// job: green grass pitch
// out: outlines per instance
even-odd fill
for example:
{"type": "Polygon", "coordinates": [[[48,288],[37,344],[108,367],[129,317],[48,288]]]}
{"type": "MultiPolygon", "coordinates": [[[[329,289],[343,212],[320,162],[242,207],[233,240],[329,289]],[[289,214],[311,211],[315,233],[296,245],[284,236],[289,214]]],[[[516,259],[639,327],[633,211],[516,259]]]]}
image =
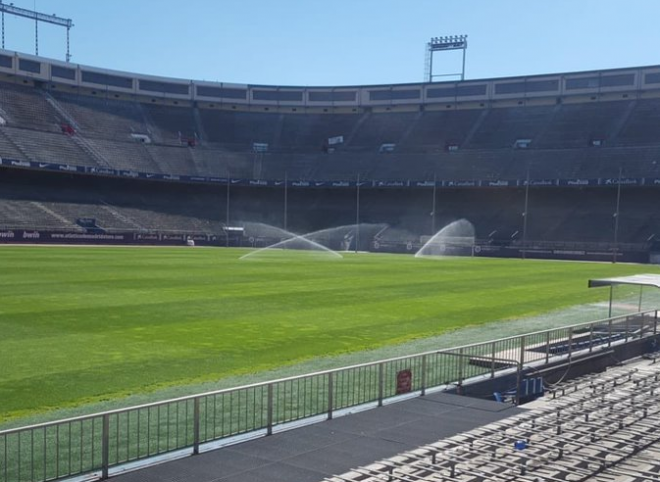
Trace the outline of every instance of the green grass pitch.
{"type": "Polygon", "coordinates": [[[465,258],[421,259],[401,255],[345,254],[343,259],[323,259],[292,252],[263,259],[238,260],[245,250],[171,248],[1,247],[0,252],[0,421],[58,408],[78,405],[171,386],[219,379],[227,376],[251,373],[318,357],[358,351],[435,335],[453,328],[532,314],[606,298],[606,291],[586,289],[587,278],[660,271],[652,266],[465,258]]]}

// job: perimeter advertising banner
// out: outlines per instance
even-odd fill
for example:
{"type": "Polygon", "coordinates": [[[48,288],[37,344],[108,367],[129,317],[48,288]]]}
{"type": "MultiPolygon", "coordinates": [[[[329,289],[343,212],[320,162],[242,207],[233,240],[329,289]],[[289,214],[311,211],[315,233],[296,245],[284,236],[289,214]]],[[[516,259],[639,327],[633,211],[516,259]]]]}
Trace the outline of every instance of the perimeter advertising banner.
{"type": "MultiPolygon", "coordinates": [[[[287,180],[230,179],[218,177],[195,176],[141,172],[130,170],[119,170],[105,167],[77,166],[47,162],[5,159],[0,159],[0,165],[8,167],[88,174],[126,178],[194,183],[221,184],[230,186],[269,187],[314,188],[357,188],[357,181],[341,180],[287,180]]],[[[624,186],[660,186],[660,178],[578,178],[574,179],[532,179],[528,180],[512,179],[476,180],[438,180],[434,181],[402,180],[381,180],[360,181],[359,188],[445,188],[449,189],[464,188],[504,188],[529,186],[534,188],[555,187],[612,187],[620,184],[624,186]]]]}
{"type": "Polygon", "coordinates": [[[98,233],[70,232],[39,230],[7,229],[0,231],[0,244],[22,243],[29,244],[72,244],[127,245],[141,244],[152,245],[184,246],[190,240],[199,245],[226,245],[226,239],[217,235],[199,234],[185,234],[177,233],[171,234],[149,233],[133,233],[129,232],[115,233],[98,233]]]}
{"type": "MultiPolygon", "coordinates": [[[[224,236],[204,234],[162,233],[94,233],[12,229],[0,230],[0,244],[74,244],[105,245],[145,245],[184,246],[191,240],[195,245],[214,246],[227,246],[227,240],[224,236]]],[[[531,247],[524,250],[527,258],[548,259],[561,259],[599,261],[612,261],[613,251],[590,249],[544,249],[531,247]]],[[[447,245],[441,249],[442,254],[448,256],[460,256],[521,258],[523,253],[521,247],[485,245],[476,245],[472,247],[447,245]]],[[[374,240],[369,247],[369,251],[414,254],[423,246],[418,241],[390,242],[382,240],[374,240]]],[[[616,261],[644,263],[649,262],[649,252],[617,252],[616,261]]],[[[277,240],[268,241],[251,239],[250,244],[254,247],[272,244],[277,240]]],[[[243,246],[245,242],[241,239],[232,239],[230,246],[243,246]]]]}

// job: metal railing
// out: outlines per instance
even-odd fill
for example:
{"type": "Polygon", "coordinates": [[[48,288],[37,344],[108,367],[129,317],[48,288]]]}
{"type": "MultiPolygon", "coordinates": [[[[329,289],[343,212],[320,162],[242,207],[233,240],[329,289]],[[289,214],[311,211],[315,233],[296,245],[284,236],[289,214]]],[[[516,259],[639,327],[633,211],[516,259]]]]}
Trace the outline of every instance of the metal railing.
{"type": "Polygon", "coordinates": [[[340,411],[370,404],[374,407],[405,393],[423,395],[429,390],[460,386],[476,378],[493,378],[505,369],[520,374],[523,367],[546,364],[561,357],[571,358],[575,355],[608,348],[613,345],[657,334],[657,310],[453,348],[357,365],[174,399],[96,414],[8,430],[0,432],[0,482],[36,482],[61,479],[84,474],[107,479],[110,469],[183,449],[195,455],[203,444],[241,435],[267,435],[286,424],[316,417],[330,419],[340,411]]]}

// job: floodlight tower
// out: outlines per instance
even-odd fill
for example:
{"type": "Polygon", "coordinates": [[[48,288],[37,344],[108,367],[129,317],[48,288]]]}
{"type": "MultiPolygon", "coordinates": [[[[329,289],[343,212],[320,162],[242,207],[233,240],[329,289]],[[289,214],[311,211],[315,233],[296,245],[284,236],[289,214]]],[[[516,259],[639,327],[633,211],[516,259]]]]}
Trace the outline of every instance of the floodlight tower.
{"type": "Polygon", "coordinates": [[[433,82],[434,78],[439,77],[460,76],[460,80],[464,80],[467,43],[467,35],[460,35],[456,36],[433,37],[426,45],[425,68],[424,82],[433,82]],[[461,72],[455,73],[448,73],[437,75],[433,74],[433,57],[435,52],[451,51],[449,50],[463,50],[461,72]]]}
{"type": "Polygon", "coordinates": [[[35,21],[35,55],[38,55],[38,49],[39,45],[38,38],[38,30],[39,22],[49,23],[59,26],[66,27],[66,61],[69,62],[71,57],[70,52],[70,29],[74,26],[72,19],[63,18],[53,14],[46,14],[14,6],[13,3],[7,4],[0,0],[1,25],[2,47],[5,50],[5,13],[33,20],[35,21]]]}

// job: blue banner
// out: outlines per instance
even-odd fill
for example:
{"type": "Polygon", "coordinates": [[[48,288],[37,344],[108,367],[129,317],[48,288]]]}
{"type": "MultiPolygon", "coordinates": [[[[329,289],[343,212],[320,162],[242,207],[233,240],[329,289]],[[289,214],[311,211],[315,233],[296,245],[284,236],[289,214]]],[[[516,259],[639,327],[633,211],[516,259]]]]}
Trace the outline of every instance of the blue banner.
{"type": "Polygon", "coordinates": [[[434,181],[413,181],[410,185],[414,187],[433,187],[438,184],[434,181]]]}
{"type": "Polygon", "coordinates": [[[374,187],[409,187],[410,183],[409,181],[374,181],[374,187]]]}
{"type": "Polygon", "coordinates": [[[479,186],[484,187],[514,187],[518,185],[518,181],[512,180],[489,180],[485,181],[479,181],[479,186]]]}
{"type": "Polygon", "coordinates": [[[86,168],[86,172],[94,174],[105,175],[110,175],[115,176],[119,175],[117,171],[113,169],[107,168],[91,167],[86,168]]]}
{"type": "Polygon", "coordinates": [[[606,186],[615,186],[619,184],[624,185],[644,185],[644,178],[604,178],[600,180],[600,184],[606,186]]]}
{"type": "Polygon", "coordinates": [[[558,179],[530,179],[529,181],[525,180],[519,185],[525,186],[528,184],[532,187],[549,187],[558,185],[558,179]]]}
{"type": "Polygon", "coordinates": [[[27,167],[25,168],[35,167],[32,162],[28,161],[10,160],[4,160],[3,158],[3,164],[4,164],[15,167],[27,167]]]}
{"type": "MultiPolygon", "coordinates": [[[[139,173],[134,171],[126,170],[120,170],[119,173],[120,176],[125,177],[133,178],[137,178],[141,177],[139,173]]],[[[143,174],[143,177],[146,177],[146,174],[143,174]]]]}
{"type": "Polygon", "coordinates": [[[447,187],[451,188],[458,187],[476,187],[479,185],[480,181],[470,180],[459,180],[455,181],[442,181],[442,187],[447,187]]]}
{"type": "MultiPolygon", "coordinates": [[[[358,185],[356,181],[337,180],[333,181],[280,180],[230,179],[222,177],[210,177],[138,172],[131,170],[119,170],[105,167],[87,166],[77,166],[48,162],[7,159],[0,158],[0,166],[80,173],[138,179],[190,182],[198,183],[229,184],[235,186],[266,187],[284,187],[305,188],[354,188],[358,185]]],[[[619,182],[623,186],[660,186],[660,178],[649,178],[612,177],[599,179],[587,178],[553,179],[507,180],[502,179],[488,180],[440,180],[436,181],[396,180],[380,181],[376,180],[360,181],[358,187],[375,188],[434,188],[515,187],[524,187],[529,183],[529,187],[593,187],[597,186],[608,187],[618,186],[619,182]]]]}
{"type": "Polygon", "coordinates": [[[598,186],[598,179],[581,179],[575,178],[577,179],[568,179],[562,180],[563,179],[558,180],[558,186],[575,187],[579,187],[598,186]]]}

